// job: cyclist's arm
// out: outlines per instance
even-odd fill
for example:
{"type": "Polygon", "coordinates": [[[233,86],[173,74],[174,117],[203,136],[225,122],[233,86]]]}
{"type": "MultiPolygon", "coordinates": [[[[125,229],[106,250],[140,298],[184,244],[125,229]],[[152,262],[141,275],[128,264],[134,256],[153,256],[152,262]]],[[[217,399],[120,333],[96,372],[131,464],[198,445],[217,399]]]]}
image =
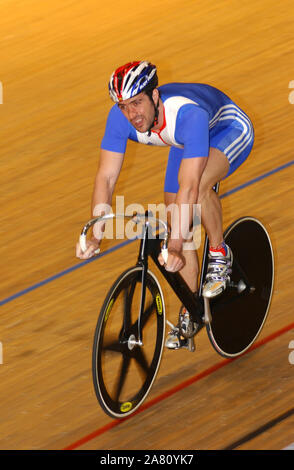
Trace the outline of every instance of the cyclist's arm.
{"type": "Polygon", "coordinates": [[[130,131],[130,126],[128,121],[120,110],[116,104],[111,109],[108,116],[104,135],[101,144],[99,167],[96,175],[92,200],[92,215],[96,216],[100,215],[101,211],[99,205],[107,204],[109,207],[111,204],[112,196],[115,185],[121,169],[128,139],[130,131]]]}
{"type": "Polygon", "coordinates": [[[97,206],[105,204],[111,205],[113,191],[121,169],[123,162],[124,154],[106,150],[101,149],[100,153],[100,157],[98,170],[95,179],[93,192],[92,199],[92,216],[100,215],[96,211],[100,209],[97,206]]]}
{"type": "MultiPolygon", "coordinates": [[[[120,172],[125,154],[101,149],[99,165],[95,180],[92,198],[92,216],[97,217],[95,216],[103,215],[110,212],[111,208],[112,196],[116,182],[120,172]]],[[[105,225],[103,222],[94,224],[93,229],[93,235],[87,241],[87,248],[85,252],[81,251],[80,243],[76,243],[76,256],[81,259],[87,259],[96,254],[102,238],[105,225]]]]}
{"type": "MultiPolygon", "coordinates": [[[[99,167],[95,179],[92,197],[92,216],[96,217],[110,212],[111,209],[112,197],[115,186],[123,164],[124,154],[102,149],[101,148],[100,154],[99,167]]],[[[97,231],[99,227],[95,225],[94,235],[99,238],[97,231]]]]}
{"type": "Polygon", "coordinates": [[[169,249],[173,249],[180,252],[182,249],[183,242],[188,238],[188,234],[193,221],[193,205],[197,202],[199,190],[199,183],[203,172],[207,163],[207,157],[196,157],[194,158],[187,158],[182,160],[178,174],[179,188],[176,198],[175,203],[178,207],[178,211],[179,217],[175,217],[172,224],[170,241],[169,242],[169,249]]]}

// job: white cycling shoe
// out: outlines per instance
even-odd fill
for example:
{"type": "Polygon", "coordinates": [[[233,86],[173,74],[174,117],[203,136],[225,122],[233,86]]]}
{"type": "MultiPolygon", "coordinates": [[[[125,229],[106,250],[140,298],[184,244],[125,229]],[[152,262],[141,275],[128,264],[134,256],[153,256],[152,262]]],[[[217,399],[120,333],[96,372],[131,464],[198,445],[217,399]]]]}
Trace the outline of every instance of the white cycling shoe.
{"type": "Polygon", "coordinates": [[[202,292],[203,297],[209,298],[213,298],[223,293],[226,288],[228,282],[230,282],[230,275],[232,272],[233,254],[229,246],[224,244],[224,248],[220,251],[209,251],[209,260],[207,272],[202,292]]]}
{"type": "Polygon", "coordinates": [[[177,350],[175,349],[185,348],[191,351],[195,350],[194,341],[192,335],[195,330],[196,324],[193,323],[190,317],[190,315],[186,308],[182,306],[180,311],[178,324],[171,329],[167,336],[166,340],[165,345],[168,349],[172,349],[177,350]]]}

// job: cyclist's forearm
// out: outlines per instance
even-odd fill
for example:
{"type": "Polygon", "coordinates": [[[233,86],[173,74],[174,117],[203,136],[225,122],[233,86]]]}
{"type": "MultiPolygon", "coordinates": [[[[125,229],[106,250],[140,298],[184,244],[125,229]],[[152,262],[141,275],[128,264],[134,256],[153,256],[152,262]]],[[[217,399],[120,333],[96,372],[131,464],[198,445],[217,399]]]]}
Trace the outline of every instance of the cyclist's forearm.
{"type": "Polygon", "coordinates": [[[198,189],[191,187],[186,188],[180,188],[177,194],[172,218],[171,229],[171,234],[169,242],[169,248],[174,249],[178,251],[182,251],[183,242],[187,240],[191,237],[190,230],[192,226],[193,222],[193,213],[195,201],[197,201],[198,195],[198,189]]]}
{"type": "MultiPolygon", "coordinates": [[[[108,179],[104,177],[97,175],[95,181],[93,193],[92,198],[92,202],[91,206],[92,216],[95,217],[107,214],[111,212],[112,195],[113,193],[114,187],[108,179]]],[[[105,228],[105,222],[96,223],[93,228],[93,237],[96,239],[101,239],[103,235],[105,228]]]]}
{"type": "Polygon", "coordinates": [[[112,200],[112,196],[114,188],[114,186],[108,178],[97,175],[94,186],[92,198],[92,203],[91,207],[92,211],[92,216],[98,216],[110,212],[112,200]]]}

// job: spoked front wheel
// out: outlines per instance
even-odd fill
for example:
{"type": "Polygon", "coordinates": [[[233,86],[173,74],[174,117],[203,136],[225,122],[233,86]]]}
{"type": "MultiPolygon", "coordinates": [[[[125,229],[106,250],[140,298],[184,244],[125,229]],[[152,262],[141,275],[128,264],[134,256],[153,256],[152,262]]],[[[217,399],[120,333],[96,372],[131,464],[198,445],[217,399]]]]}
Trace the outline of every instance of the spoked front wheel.
{"type": "Polygon", "coordinates": [[[122,418],[132,413],[140,406],[147,396],[156,376],[160,363],[164,341],[165,319],[165,311],[163,298],[160,286],[156,278],[149,270],[146,274],[146,293],[143,314],[140,321],[141,339],[139,335],[139,324],[138,319],[141,301],[142,274],[143,270],[142,266],[137,266],[124,272],[115,282],[109,292],[102,307],[95,332],[92,365],[94,388],[99,402],[105,412],[115,418],[122,418]]]}
{"type": "Polygon", "coordinates": [[[234,357],[244,353],[256,339],[262,328],[267,316],[273,291],[274,271],[274,260],[272,247],[268,232],[259,220],[249,217],[245,217],[235,221],[226,231],[224,235],[225,240],[232,250],[234,258],[230,285],[226,288],[225,292],[215,299],[210,301],[210,306],[212,317],[212,321],[206,325],[209,338],[216,351],[224,357],[234,357]]]}

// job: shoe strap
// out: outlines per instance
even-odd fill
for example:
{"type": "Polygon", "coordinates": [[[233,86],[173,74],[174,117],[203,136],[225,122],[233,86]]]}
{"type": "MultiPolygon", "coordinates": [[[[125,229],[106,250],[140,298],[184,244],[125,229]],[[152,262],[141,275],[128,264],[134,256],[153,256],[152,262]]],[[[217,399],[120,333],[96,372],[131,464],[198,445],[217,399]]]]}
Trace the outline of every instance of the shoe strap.
{"type": "Polygon", "coordinates": [[[219,275],[215,273],[208,273],[206,277],[206,281],[221,281],[225,282],[229,280],[229,276],[227,274],[225,275],[219,275]]]}

